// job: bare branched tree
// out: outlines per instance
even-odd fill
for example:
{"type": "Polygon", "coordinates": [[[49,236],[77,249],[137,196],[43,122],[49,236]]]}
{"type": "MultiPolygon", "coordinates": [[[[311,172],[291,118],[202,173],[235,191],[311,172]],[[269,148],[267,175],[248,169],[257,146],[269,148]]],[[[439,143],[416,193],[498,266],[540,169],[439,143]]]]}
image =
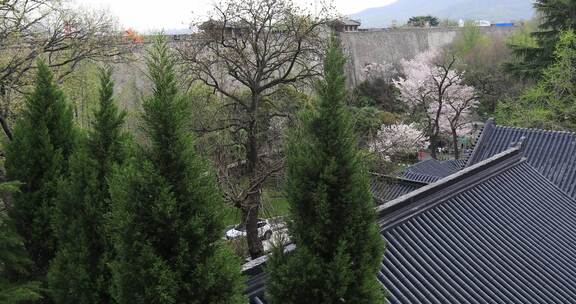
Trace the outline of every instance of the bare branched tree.
{"type": "Polygon", "coordinates": [[[319,74],[320,62],[319,54],[323,41],[324,25],[328,19],[327,8],[314,13],[296,6],[289,0],[226,0],[214,6],[209,21],[194,26],[200,31],[179,50],[188,72],[193,80],[200,81],[217,92],[228,101],[222,108],[234,109],[235,115],[221,121],[216,130],[228,129],[245,134],[243,144],[245,148],[245,170],[240,178],[231,175],[229,166],[222,165],[221,176],[228,199],[234,206],[240,209],[246,225],[248,244],[251,257],[255,258],[263,254],[263,247],[257,231],[257,221],[261,204],[261,192],[263,183],[273,174],[282,168],[280,160],[271,156],[269,152],[262,149],[261,135],[267,127],[261,122],[285,115],[278,108],[271,97],[282,86],[309,80],[319,74]]]}
{"type": "Polygon", "coordinates": [[[0,124],[6,136],[11,140],[12,134],[8,122],[14,113],[11,105],[13,93],[20,94],[30,80],[29,72],[35,68],[37,58],[43,58],[49,66],[54,69],[59,81],[63,80],[66,76],[73,72],[80,62],[85,60],[108,61],[116,61],[122,59],[125,54],[129,53],[129,44],[123,42],[116,19],[104,10],[93,10],[71,9],[66,2],[58,0],[2,0],[0,6],[0,124]]]}

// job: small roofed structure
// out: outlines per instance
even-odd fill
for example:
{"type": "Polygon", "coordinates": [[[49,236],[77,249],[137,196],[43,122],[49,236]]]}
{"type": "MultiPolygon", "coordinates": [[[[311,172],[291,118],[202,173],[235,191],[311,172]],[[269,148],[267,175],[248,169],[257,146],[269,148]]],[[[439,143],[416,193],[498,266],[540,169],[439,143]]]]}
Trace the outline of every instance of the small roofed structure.
{"type": "Polygon", "coordinates": [[[225,23],[221,21],[218,21],[210,19],[210,20],[203,22],[199,27],[200,30],[208,35],[213,36],[234,37],[232,36],[240,35],[244,30],[245,32],[246,27],[239,24],[225,23]]]}
{"type": "Polygon", "coordinates": [[[359,21],[346,18],[340,18],[342,19],[333,20],[329,25],[337,32],[357,32],[360,26],[361,26],[361,22],[359,21]]]}

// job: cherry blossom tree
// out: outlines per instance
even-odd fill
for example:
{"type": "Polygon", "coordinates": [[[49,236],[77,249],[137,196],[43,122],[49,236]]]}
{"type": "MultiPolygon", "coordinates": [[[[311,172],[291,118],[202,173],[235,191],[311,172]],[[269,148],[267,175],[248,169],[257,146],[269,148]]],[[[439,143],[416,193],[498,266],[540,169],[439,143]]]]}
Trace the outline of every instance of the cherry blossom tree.
{"type": "Polygon", "coordinates": [[[455,90],[449,92],[455,95],[445,99],[447,100],[446,104],[443,109],[441,118],[444,122],[441,126],[441,131],[445,130],[451,135],[455,157],[457,160],[460,154],[458,142],[458,138],[461,136],[470,134],[473,128],[471,128],[474,115],[474,109],[478,104],[478,100],[473,87],[464,85],[454,86],[455,90]]]}
{"type": "Polygon", "coordinates": [[[377,153],[384,159],[390,161],[391,156],[403,153],[415,153],[424,148],[429,144],[424,133],[414,124],[397,123],[392,125],[382,125],[380,129],[370,145],[370,151],[377,153]]]}
{"type": "Polygon", "coordinates": [[[415,113],[422,113],[425,133],[429,139],[432,157],[436,158],[441,133],[445,130],[449,130],[452,135],[455,152],[458,158],[458,130],[468,122],[473,112],[473,108],[477,103],[477,96],[474,88],[463,83],[463,72],[456,69],[457,60],[455,56],[444,54],[438,49],[431,49],[418,55],[413,60],[402,60],[401,65],[405,76],[394,82],[395,86],[399,89],[401,100],[408,104],[415,113]]]}
{"type": "Polygon", "coordinates": [[[386,62],[382,63],[369,63],[364,66],[361,71],[361,81],[371,81],[380,78],[387,82],[392,81],[392,79],[397,73],[396,67],[393,64],[386,62]]]}

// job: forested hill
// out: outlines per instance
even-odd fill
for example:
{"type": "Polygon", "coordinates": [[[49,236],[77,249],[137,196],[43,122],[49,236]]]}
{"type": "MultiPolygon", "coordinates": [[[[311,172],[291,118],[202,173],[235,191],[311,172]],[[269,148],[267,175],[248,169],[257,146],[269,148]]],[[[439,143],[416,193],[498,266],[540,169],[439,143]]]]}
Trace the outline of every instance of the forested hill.
{"type": "Polygon", "coordinates": [[[506,22],[517,20],[530,19],[534,15],[533,0],[421,0],[399,0],[391,4],[383,7],[370,8],[362,11],[351,16],[352,18],[362,20],[362,27],[385,27],[390,25],[394,19],[397,24],[404,24],[411,16],[424,15],[433,15],[442,19],[447,18],[457,20],[461,19],[482,20],[488,20],[494,22],[506,22]]]}

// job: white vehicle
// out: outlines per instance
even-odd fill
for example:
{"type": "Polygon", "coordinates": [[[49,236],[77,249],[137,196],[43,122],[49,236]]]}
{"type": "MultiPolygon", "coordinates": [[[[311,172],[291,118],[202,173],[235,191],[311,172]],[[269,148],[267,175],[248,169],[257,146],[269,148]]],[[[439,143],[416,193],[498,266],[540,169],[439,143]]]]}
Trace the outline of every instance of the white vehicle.
{"type": "Polygon", "coordinates": [[[479,27],[489,27],[491,26],[491,22],[486,20],[478,20],[474,21],[475,25],[479,27]]]}
{"type": "MultiPolygon", "coordinates": [[[[273,228],[269,221],[264,219],[258,219],[257,228],[258,226],[258,235],[262,240],[267,240],[271,238],[273,232],[273,228]]],[[[239,224],[226,231],[226,239],[234,239],[239,237],[246,236],[246,226],[243,224],[239,224]]]]}

